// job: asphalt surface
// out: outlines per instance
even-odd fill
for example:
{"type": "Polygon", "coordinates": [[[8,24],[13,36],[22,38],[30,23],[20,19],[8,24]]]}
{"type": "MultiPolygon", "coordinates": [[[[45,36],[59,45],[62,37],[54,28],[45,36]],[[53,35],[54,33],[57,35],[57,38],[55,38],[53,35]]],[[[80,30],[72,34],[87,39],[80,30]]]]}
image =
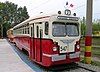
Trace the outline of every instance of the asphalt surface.
{"type": "Polygon", "coordinates": [[[8,43],[6,39],[2,39],[2,41],[0,38],[0,72],[36,72],[30,68],[26,63],[22,61],[22,58],[21,60],[17,53],[13,50],[12,46],[8,43]]]}

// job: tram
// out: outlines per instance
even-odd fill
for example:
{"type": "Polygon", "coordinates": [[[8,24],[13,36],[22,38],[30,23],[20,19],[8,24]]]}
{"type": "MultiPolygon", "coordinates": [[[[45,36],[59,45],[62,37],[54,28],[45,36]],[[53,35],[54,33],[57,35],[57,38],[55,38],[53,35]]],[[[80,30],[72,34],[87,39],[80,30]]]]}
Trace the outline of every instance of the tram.
{"type": "Polygon", "coordinates": [[[7,29],[7,35],[9,42],[15,43],[14,42],[13,30],[11,27],[8,31],[7,29]]]}
{"type": "Polygon", "coordinates": [[[57,14],[47,15],[42,15],[30,18],[17,25],[14,27],[13,28],[14,40],[16,44],[16,45],[19,49],[23,50],[23,49],[27,51],[29,55],[29,58],[33,61],[43,66],[48,67],[55,65],[65,64],[75,62],[79,62],[80,60],[80,28],[79,18],[75,16],[75,12],[73,16],[70,10],[66,9],[62,14],[59,10],[57,14]]]}

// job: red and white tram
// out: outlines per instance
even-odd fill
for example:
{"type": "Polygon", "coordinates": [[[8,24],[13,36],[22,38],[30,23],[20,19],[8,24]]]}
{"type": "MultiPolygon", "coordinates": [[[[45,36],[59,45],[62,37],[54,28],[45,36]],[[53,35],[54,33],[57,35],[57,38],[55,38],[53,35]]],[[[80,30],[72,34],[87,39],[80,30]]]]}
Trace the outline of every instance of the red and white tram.
{"type": "Polygon", "coordinates": [[[80,60],[80,29],[79,18],[75,16],[72,16],[70,10],[65,10],[68,12],[64,12],[67,14],[61,14],[60,10],[58,13],[60,14],[48,15],[45,16],[45,15],[38,17],[30,18],[21,23],[17,25],[13,28],[14,36],[14,40],[16,44],[21,50],[23,49],[29,52],[29,58],[33,61],[43,66],[50,67],[48,66],[63,64],[75,62],[79,62],[80,60]]]}
{"type": "Polygon", "coordinates": [[[14,42],[14,38],[13,33],[13,29],[12,28],[8,30],[7,31],[7,35],[9,42],[15,43],[14,42]]]}

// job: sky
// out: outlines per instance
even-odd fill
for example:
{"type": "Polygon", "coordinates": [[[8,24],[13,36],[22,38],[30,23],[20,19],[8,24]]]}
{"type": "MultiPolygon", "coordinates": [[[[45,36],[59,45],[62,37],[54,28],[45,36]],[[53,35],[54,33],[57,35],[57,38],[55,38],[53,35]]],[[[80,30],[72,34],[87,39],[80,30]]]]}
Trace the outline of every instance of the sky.
{"type": "MultiPolygon", "coordinates": [[[[39,15],[41,11],[42,12],[47,14],[53,13],[57,13],[60,9],[62,11],[66,9],[69,9],[73,12],[71,13],[76,13],[78,17],[83,18],[81,17],[86,16],[86,1],[88,0],[0,0],[0,2],[3,2],[7,1],[12,2],[16,4],[18,4],[19,8],[21,5],[21,7],[26,6],[27,8],[28,13],[30,17],[33,17],[35,15],[39,15]],[[74,7],[70,7],[70,4],[74,5],[72,6],[74,7]],[[68,5],[66,5],[66,2],[68,2],[68,5]]],[[[93,0],[93,19],[100,19],[100,0],[93,0]]]]}

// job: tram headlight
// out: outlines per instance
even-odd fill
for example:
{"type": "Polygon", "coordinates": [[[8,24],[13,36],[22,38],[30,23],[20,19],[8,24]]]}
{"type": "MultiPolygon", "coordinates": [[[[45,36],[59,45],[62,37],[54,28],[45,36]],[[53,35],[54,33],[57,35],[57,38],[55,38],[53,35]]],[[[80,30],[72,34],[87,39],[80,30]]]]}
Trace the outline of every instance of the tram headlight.
{"type": "Polygon", "coordinates": [[[80,51],[80,41],[76,41],[75,47],[75,51],[80,51]]]}
{"type": "Polygon", "coordinates": [[[57,51],[57,47],[53,47],[53,51],[57,51]]]}
{"type": "Polygon", "coordinates": [[[81,48],[80,47],[80,45],[76,45],[77,49],[81,48]]]}

